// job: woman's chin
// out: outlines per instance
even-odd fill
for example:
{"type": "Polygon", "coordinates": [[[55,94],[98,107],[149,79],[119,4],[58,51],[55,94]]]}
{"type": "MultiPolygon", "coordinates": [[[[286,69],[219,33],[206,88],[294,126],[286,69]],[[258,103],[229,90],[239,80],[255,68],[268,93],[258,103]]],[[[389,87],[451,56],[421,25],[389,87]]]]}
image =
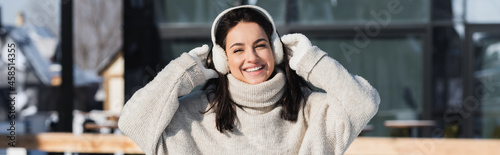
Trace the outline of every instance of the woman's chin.
{"type": "Polygon", "coordinates": [[[243,80],[242,81],[249,84],[256,85],[254,84],[259,84],[267,80],[265,76],[261,76],[257,77],[247,77],[243,80]]]}
{"type": "Polygon", "coordinates": [[[266,80],[250,80],[252,81],[247,81],[248,84],[250,84],[254,85],[259,84],[265,81],[266,80]]]}

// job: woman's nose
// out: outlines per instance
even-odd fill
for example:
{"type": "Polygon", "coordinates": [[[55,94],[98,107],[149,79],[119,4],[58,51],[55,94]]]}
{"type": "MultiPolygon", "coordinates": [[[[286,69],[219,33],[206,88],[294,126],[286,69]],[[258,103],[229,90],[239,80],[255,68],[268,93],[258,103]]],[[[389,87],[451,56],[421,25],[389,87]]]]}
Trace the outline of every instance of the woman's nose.
{"type": "Polygon", "coordinates": [[[260,59],[255,50],[256,49],[250,49],[252,50],[248,50],[251,52],[247,52],[246,59],[246,61],[250,63],[254,63],[258,61],[260,59]]]}

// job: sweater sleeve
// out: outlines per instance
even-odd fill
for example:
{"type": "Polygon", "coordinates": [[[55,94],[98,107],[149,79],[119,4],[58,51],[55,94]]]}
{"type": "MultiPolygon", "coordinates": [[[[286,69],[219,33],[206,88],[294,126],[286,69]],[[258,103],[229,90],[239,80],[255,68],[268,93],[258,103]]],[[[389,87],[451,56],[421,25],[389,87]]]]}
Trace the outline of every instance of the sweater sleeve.
{"type": "Polygon", "coordinates": [[[322,120],[314,123],[319,123],[319,130],[325,130],[320,132],[325,134],[326,141],[332,147],[335,154],[343,154],[348,147],[359,134],[369,121],[377,112],[380,101],[379,94],[366,80],[359,76],[352,75],[340,64],[335,60],[326,55],[326,53],[314,46],[306,54],[299,62],[297,73],[315,86],[325,90],[326,93],[318,93],[313,96],[321,99],[315,99],[309,98],[307,103],[311,107],[308,115],[311,117],[322,117],[314,120],[322,120]]]}
{"type": "Polygon", "coordinates": [[[164,142],[160,142],[162,134],[170,122],[179,106],[178,97],[187,94],[197,86],[204,83],[205,79],[203,74],[192,57],[185,53],[178,58],[172,61],[161,71],[157,75],[154,79],[145,86],[139,90],[131,97],[122,110],[118,124],[120,130],[128,136],[143,150],[145,154],[163,154],[168,151],[163,146],[159,146],[164,142]]]}

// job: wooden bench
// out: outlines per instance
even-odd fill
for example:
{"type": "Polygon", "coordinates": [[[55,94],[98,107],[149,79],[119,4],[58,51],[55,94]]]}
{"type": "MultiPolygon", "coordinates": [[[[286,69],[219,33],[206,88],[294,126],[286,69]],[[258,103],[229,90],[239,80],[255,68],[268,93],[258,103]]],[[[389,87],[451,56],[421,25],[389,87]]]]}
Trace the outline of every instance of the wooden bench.
{"type": "MultiPolygon", "coordinates": [[[[124,135],[102,134],[87,134],[75,135],[71,133],[42,133],[34,135],[16,135],[16,147],[22,147],[28,149],[32,149],[49,152],[68,152],[91,153],[112,153],[116,152],[131,153],[142,153],[142,151],[131,139],[124,135]]],[[[7,148],[10,141],[6,135],[0,135],[0,148],[7,148]]]]}
{"type": "MultiPolygon", "coordinates": [[[[442,154],[500,154],[500,140],[486,139],[447,139],[441,138],[437,139],[429,138],[387,138],[383,137],[377,138],[373,137],[358,137],[344,154],[382,154],[386,155],[397,154],[431,154],[435,155],[442,154]]],[[[27,149],[34,149],[49,152],[69,152],[92,153],[108,153],[119,152],[135,154],[142,153],[141,149],[129,138],[123,135],[101,134],[88,134],[74,135],[71,133],[42,133],[35,135],[20,135],[16,136],[17,147],[23,147],[27,149]]],[[[8,148],[9,139],[4,135],[0,135],[0,144],[0,148],[8,148]]]]}

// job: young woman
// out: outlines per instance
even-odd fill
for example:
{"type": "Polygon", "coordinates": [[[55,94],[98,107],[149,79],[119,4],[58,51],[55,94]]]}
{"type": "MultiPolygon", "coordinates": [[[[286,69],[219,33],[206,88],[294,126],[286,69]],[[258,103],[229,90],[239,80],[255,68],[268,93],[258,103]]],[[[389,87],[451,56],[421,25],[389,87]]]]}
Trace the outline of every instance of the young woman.
{"type": "Polygon", "coordinates": [[[139,145],[146,154],[343,154],[348,147],[378,110],[380,99],[377,91],[363,78],[349,74],[342,65],[315,46],[302,34],[290,34],[279,38],[271,16],[265,10],[256,6],[246,5],[231,8],[222,12],[214,21],[211,32],[213,45],[212,51],[206,45],[194,49],[171,62],[145,87],[137,91],[124,107],[119,122],[119,128],[139,145]],[[311,92],[306,81],[322,89],[327,93],[311,92]],[[206,84],[201,90],[189,94],[196,86],[206,84]]]}

